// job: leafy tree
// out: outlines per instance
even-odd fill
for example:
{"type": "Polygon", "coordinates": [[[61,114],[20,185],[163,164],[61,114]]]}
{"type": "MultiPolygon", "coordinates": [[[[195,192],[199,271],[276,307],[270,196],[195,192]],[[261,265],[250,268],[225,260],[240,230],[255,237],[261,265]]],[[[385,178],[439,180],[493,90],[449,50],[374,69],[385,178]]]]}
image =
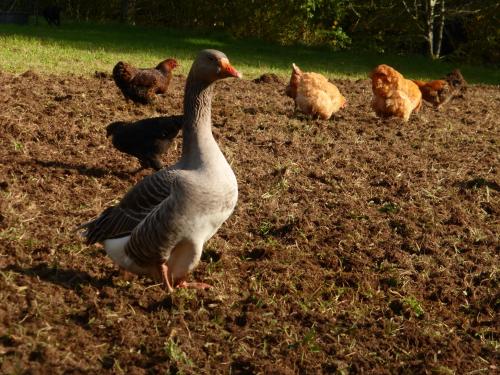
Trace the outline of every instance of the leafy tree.
{"type": "Polygon", "coordinates": [[[480,14],[490,7],[484,4],[488,2],[468,1],[427,0],[402,0],[402,3],[407,13],[418,29],[422,38],[426,41],[428,48],[428,54],[432,59],[436,59],[440,58],[445,24],[445,20],[462,17],[465,22],[467,17],[480,14]]]}
{"type": "Polygon", "coordinates": [[[498,63],[500,52],[500,29],[498,28],[500,12],[500,3],[494,0],[358,0],[347,1],[344,18],[342,22],[348,35],[353,39],[353,45],[383,52],[390,50],[394,52],[411,52],[426,53],[432,58],[442,58],[444,53],[448,58],[486,61],[490,63],[498,63]]]}
{"type": "Polygon", "coordinates": [[[446,15],[446,0],[414,0],[412,5],[409,6],[405,0],[401,0],[404,6],[406,11],[422,34],[428,46],[428,54],[432,59],[436,59],[440,57],[444,26],[446,15]]]}
{"type": "MultiPolygon", "coordinates": [[[[436,60],[444,55],[449,58],[486,61],[490,63],[498,63],[500,59],[500,31],[499,24],[500,2],[495,0],[256,0],[107,0],[17,0],[15,5],[37,2],[40,10],[47,5],[56,3],[64,9],[63,18],[78,20],[113,21],[118,20],[133,24],[162,25],[167,27],[226,31],[237,37],[252,37],[274,41],[283,44],[323,45],[336,50],[350,47],[374,49],[378,51],[409,52],[425,53],[436,60]]],[[[3,7],[12,5],[13,0],[0,0],[3,7]]]]}

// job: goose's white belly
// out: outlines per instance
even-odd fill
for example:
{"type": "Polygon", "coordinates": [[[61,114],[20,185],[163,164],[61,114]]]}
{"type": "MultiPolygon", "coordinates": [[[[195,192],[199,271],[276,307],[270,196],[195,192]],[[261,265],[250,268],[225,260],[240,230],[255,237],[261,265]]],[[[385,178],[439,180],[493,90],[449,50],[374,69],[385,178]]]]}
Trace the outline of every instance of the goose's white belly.
{"type": "Polygon", "coordinates": [[[207,241],[215,234],[220,227],[229,217],[233,213],[234,207],[233,208],[221,211],[208,213],[203,215],[198,216],[193,222],[190,228],[188,236],[193,242],[199,244],[203,245],[207,241]]]}

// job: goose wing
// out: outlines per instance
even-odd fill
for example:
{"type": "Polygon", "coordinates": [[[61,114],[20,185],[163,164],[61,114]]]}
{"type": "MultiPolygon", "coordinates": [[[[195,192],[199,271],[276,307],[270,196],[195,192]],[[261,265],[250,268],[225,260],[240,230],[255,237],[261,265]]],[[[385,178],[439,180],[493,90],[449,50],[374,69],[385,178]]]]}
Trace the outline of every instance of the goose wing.
{"type": "Polygon", "coordinates": [[[126,245],[125,251],[127,255],[133,259],[135,263],[142,267],[161,262],[164,255],[168,255],[178,242],[182,236],[183,228],[187,223],[183,220],[179,220],[177,213],[182,210],[175,195],[171,194],[154,208],[133,230],[130,235],[130,238],[126,245]]]}
{"type": "Polygon", "coordinates": [[[117,238],[129,235],[140,223],[164,201],[171,195],[173,186],[178,176],[176,170],[164,169],[146,177],[129,191],[122,199],[118,205],[110,207],[103,211],[101,215],[95,219],[82,225],[77,229],[86,229],[83,234],[86,239],[87,244],[92,244],[97,242],[101,242],[107,239],[117,238]]]}

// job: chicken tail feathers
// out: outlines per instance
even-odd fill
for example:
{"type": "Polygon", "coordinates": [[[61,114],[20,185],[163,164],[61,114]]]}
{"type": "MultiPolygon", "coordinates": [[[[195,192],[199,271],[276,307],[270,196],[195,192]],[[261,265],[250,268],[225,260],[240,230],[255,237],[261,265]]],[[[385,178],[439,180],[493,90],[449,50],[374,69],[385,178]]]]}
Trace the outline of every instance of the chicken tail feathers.
{"type": "Polygon", "coordinates": [[[426,82],[418,80],[410,80],[414,83],[420,88],[424,87],[426,84],[426,82]]]}
{"type": "Polygon", "coordinates": [[[117,63],[113,69],[113,77],[118,86],[125,84],[123,83],[129,83],[133,78],[135,74],[134,73],[134,69],[128,64],[121,61],[117,63]]]}

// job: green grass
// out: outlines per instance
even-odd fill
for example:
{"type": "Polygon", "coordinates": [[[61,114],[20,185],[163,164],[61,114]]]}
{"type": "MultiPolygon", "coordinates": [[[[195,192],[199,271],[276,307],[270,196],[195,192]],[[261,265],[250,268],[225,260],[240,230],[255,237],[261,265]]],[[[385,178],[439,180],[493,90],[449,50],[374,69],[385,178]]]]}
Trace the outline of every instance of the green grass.
{"type": "Polygon", "coordinates": [[[349,51],[336,52],[299,46],[284,47],[256,40],[238,40],[221,33],[204,34],[185,30],[176,30],[161,28],[128,26],[116,24],[97,24],[67,23],[59,28],[50,27],[44,24],[36,25],[20,25],[0,24],[0,70],[18,73],[31,69],[41,72],[61,74],[69,73],[82,74],[92,74],[96,70],[110,72],[117,61],[122,60],[145,67],[155,65],[158,61],[171,56],[177,58],[181,65],[179,72],[186,74],[197,51],[204,48],[215,48],[224,51],[236,67],[243,72],[246,78],[254,78],[265,72],[271,72],[288,77],[293,61],[307,71],[317,71],[332,77],[353,78],[365,78],[367,73],[377,64],[386,63],[393,66],[410,78],[433,79],[440,77],[458,66],[468,81],[474,83],[500,84],[500,72],[492,68],[452,64],[439,61],[431,61],[422,56],[377,54],[369,52],[349,51]]]}

